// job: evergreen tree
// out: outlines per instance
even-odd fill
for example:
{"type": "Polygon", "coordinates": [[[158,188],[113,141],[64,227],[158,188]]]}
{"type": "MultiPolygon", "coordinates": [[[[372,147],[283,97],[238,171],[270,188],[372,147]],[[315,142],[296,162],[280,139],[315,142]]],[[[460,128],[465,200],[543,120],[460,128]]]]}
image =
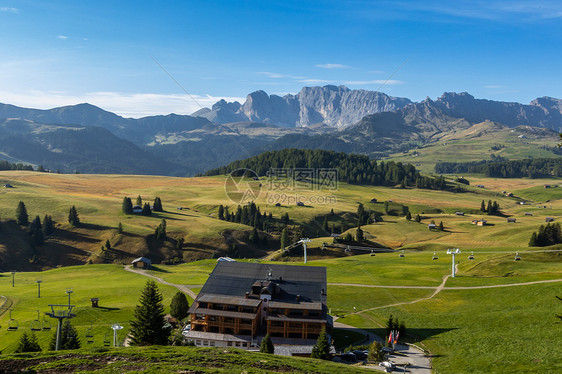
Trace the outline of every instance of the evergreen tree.
{"type": "Polygon", "coordinates": [[[167,236],[166,229],[167,224],[165,219],[163,217],[161,221],[161,222],[155,231],[155,235],[157,239],[166,239],[167,236]]]}
{"type": "Polygon", "coordinates": [[[282,231],[280,239],[280,248],[283,249],[289,244],[288,241],[288,233],[287,228],[284,228],[282,231]]]}
{"type": "Polygon", "coordinates": [[[72,225],[76,227],[79,226],[80,222],[79,216],[75,207],[76,206],[72,206],[69,211],[68,220],[68,222],[72,225]]]}
{"type": "Polygon", "coordinates": [[[184,243],[185,239],[182,237],[180,237],[176,242],[176,250],[182,250],[184,243]]]}
{"type": "Polygon", "coordinates": [[[224,212],[224,208],[221,203],[221,205],[219,205],[218,212],[218,218],[219,220],[223,220],[225,219],[224,212]]]}
{"type": "Polygon", "coordinates": [[[134,311],[134,319],[131,323],[131,328],[130,332],[131,344],[139,346],[146,345],[166,345],[170,334],[170,328],[168,327],[164,318],[164,307],[162,303],[163,298],[156,284],[153,280],[148,280],[142,292],[139,302],[134,311]]]}
{"type": "Polygon", "coordinates": [[[376,363],[381,362],[385,360],[385,353],[386,352],[382,351],[383,346],[382,343],[379,342],[375,340],[369,347],[368,359],[369,363],[376,363]]]}
{"type": "Polygon", "coordinates": [[[43,236],[45,237],[50,235],[55,232],[53,231],[55,230],[54,225],[52,218],[53,217],[49,215],[45,215],[42,226],[43,236]]]}
{"type": "Polygon", "coordinates": [[[254,227],[249,236],[249,238],[250,242],[254,244],[258,244],[260,239],[259,240],[259,235],[257,229],[254,227]]]}
{"type": "Polygon", "coordinates": [[[178,291],[173,297],[170,306],[170,315],[180,321],[187,318],[188,314],[189,304],[187,298],[184,293],[178,291]]]}
{"type": "Polygon", "coordinates": [[[158,212],[163,212],[163,209],[161,199],[158,197],[156,197],[153,204],[153,211],[158,212]]]}
{"type": "Polygon", "coordinates": [[[262,340],[260,344],[260,352],[263,353],[274,354],[274,346],[270,338],[269,334],[266,334],[264,338],[262,340]]]}
{"type": "Polygon", "coordinates": [[[18,225],[24,226],[28,226],[29,224],[29,219],[27,211],[25,205],[22,201],[19,201],[18,206],[16,212],[16,220],[18,225]]]}
{"type": "Polygon", "coordinates": [[[419,222],[417,223],[421,222],[421,218],[419,214],[416,214],[415,218],[415,222],[419,222]]]}
{"type": "Polygon", "coordinates": [[[111,248],[111,244],[109,240],[110,239],[107,239],[105,244],[105,248],[108,250],[112,249],[111,248]]]}
{"type": "Polygon", "coordinates": [[[35,335],[32,331],[29,335],[25,330],[21,336],[16,349],[15,353],[37,352],[41,352],[41,348],[38,343],[35,335]]]}
{"type": "Polygon", "coordinates": [[[386,201],[384,203],[384,212],[387,216],[389,213],[389,203],[390,202],[386,201]]]}
{"type": "Polygon", "coordinates": [[[40,245],[44,244],[44,238],[42,228],[41,221],[39,216],[36,216],[36,217],[31,223],[28,228],[28,232],[30,235],[32,239],[33,245],[36,245],[40,246],[40,245]]]}
{"type": "Polygon", "coordinates": [[[356,241],[361,242],[364,240],[364,236],[363,231],[359,225],[356,231],[356,241]]]}
{"type": "Polygon", "coordinates": [[[290,221],[289,215],[288,213],[284,213],[281,217],[281,221],[284,223],[288,224],[290,221]]]}
{"type": "Polygon", "coordinates": [[[440,221],[440,223],[438,227],[439,232],[440,231],[444,231],[444,226],[442,221],[440,221]]]}
{"type": "MultiPolygon", "coordinates": [[[[81,343],[77,331],[71,324],[69,320],[65,320],[65,322],[63,323],[60,335],[60,350],[68,350],[77,349],[81,348],[81,343]]],[[[49,350],[54,351],[56,347],[56,339],[57,333],[56,330],[50,342],[49,350]]]]}
{"type": "Polygon", "coordinates": [[[492,201],[490,200],[489,199],[486,210],[487,214],[490,214],[488,215],[492,214],[492,201]]]}
{"type": "Polygon", "coordinates": [[[325,216],[322,224],[322,228],[324,231],[325,232],[329,232],[328,222],[328,218],[329,217],[325,216]]]}
{"type": "Polygon", "coordinates": [[[143,206],[141,213],[141,215],[146,216],[151,216],[152,212],[149,204],[147,203],[146,202],[143,206]]]}
{"type": "Polygon", "coordinates": [[[117,229],[117,233],[122,234],[123,232],[123,226],[121,222],[119,222],[118,225],[117,229]]]}
{"type": "Polygon", "coordinates": [[[123,199],[122,208],[122,212],[125,214],[132,214],[133,212],[133,207],[131,199],[128,197],[124,197],[123,199]]]}
{"type": "Polygon", "coordinates": [[[139,194],[136,199],[136,205],[141,206],[143,206],[143,202],[141,197],[140,194],[139,194]]]}
{"type": "Polygon", "coordinates": [[[331,360],[332,357],[330,353],[331,349],[327,334],[324,328],[323,328],[318,338],[316,343],[312,349],[311,358],[326,360],[331,360]]]}
{"type": "Polygon", "coordinates": [[[409,220],[413,219],[412,218],[410,211],[408,211],[406,215],[406,219],[409,220]]]}
{"type": "Polygon", "coordinates": [[[533,247],[537,246],[537,233],[535,232],[533,232],[531,236],[531,238],[528,245],[529,247],[533,247]]]}

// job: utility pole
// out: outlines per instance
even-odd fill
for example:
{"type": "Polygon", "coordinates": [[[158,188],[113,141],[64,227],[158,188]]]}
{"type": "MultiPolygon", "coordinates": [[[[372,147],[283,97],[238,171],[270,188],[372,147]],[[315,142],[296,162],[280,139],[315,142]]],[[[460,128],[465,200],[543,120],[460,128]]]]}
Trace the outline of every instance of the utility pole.
{"type": "Polygon", "coordinates": [[[456,254],[460,254],[462,252],[457,248],[455,249],[449,249],[447,250],[447,254],[451,254],[452,256],[452,277],[455,277],[455,256],[456,254]]]}
{"type": "Polygon", "coordinates": [[[16,271],[14,270],[11,271],[12,277],[12,287],[15,287],[15,275],[16,271]]]}
{"type": "Polygon", "coordinates": [[[42,282],[42,280],[36,280],[36,282],[38,286],[38,298],[42,297],[41,296],[40,291],[40,285],[42,282]]]}
{"type": "Polygon", "coordinates": [[[304,252],[304,262],[306,265],[307,261],[307,243],[311,241],[309,238],[301,238],[301,240],[297,243],[301,243],[303,244],[304,252]]]}

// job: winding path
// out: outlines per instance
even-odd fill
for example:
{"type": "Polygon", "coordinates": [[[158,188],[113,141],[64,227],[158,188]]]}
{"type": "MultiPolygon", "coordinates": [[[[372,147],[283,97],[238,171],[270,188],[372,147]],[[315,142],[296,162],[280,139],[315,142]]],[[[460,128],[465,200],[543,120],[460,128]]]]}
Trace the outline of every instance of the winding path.
{"type": "Polygon", "coordinates": [[[193,299],[197,298],[197,294],[192,291],[187,285],[181,285],[175,284],[168,282],[161,278],[153,275],[146,272],[146,270],[132,268],[132,265],[128,265],[123,268],[127,271],[145,276],[156,280],[160,283],[166,285],[174,287],[180,291],[185,293],[189,295],[193,299]]]}

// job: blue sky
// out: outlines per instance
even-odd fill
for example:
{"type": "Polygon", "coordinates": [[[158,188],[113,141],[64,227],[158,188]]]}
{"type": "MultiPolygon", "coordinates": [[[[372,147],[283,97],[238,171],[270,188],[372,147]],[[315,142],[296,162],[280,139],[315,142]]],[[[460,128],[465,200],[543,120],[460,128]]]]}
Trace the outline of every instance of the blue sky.
{"type": "Polygon", "coordinates": [[[126,116],[175,113],[188,114],[219,99],[242,100],[250,92],[261,89],[271,94],[297,93],[301,87],[330,84],[380,91],[418,101],[428,96],[434,99],[446,91],[466,91],[480,98],[527,103],[540,95],[562,98],[562,1],[359,1],[94,1],[46,1],[0,0],[0,102],[43,108],[87,102],[126,116]]]}

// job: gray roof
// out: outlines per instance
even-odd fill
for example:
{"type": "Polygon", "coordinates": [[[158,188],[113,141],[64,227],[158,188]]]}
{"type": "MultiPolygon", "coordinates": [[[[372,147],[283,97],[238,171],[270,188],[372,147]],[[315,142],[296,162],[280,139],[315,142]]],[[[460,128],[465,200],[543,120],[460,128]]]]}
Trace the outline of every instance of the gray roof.
{"type": "Polygon", "coordinates": [[[245,319],[252,319],[252,320],[256,317],[256,313],[247,313],[232,311],[218,310],[203,308],[198,308],[191,306],[187,312],[197,314],[202,314],[214,316],[219,316],[236,318],[245,319]]]}
{"type": "Polygon", "coordinates": [[[274,301],[292,302],[296,304],[296,296],[300,295],[300,302],[325,302],[325,296],[321,296],[322,290],[326,293],[327,289],[327,273],[325,267],[285,265],[262,264],[238,262],[218,262],[210,276],[198,295],[212,294],[217,295],[240,296],[244,297],[246,292],[251,291],[252,285],[257,281],[261,280],[266,281],[269,272],[271,269],[271,281],[279,286],[280,290],[279,294],[273,296],[274,301]]]}
{"type": "Polygon", "coordinates": [[[250,298],[246,299],[245,297],[235,296],[222,295],[208,294],[204,294],[197,298],[198,301],[203,302],[207,302],[215,304],[232,304],[244,306],[256,307],[260,305],[261,301],[260,299],[250,298]]]}
{"type": "Polygon", "coordinates": [[[151,260],[145,257],[140,257],[132,261],[133,264],[138,262],[142,262],[141,261],[145,263],[151,264],[151,260]]]}

